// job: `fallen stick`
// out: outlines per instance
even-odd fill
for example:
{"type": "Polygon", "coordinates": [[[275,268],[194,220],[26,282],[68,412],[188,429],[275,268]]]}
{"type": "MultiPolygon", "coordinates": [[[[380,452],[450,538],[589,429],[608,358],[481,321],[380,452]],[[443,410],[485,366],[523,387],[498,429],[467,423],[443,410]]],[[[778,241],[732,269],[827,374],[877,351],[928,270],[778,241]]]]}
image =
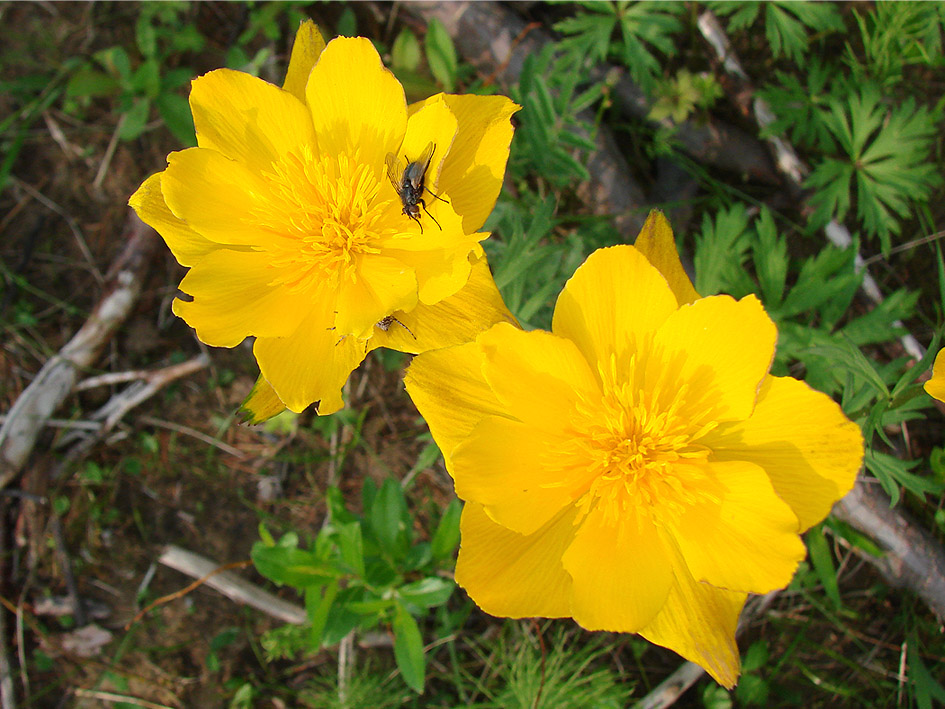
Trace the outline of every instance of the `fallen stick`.
{"type": "MultiPolygon", "coordinates": [[[[230,571],[223,571],[209,577],[205,583],[237,603],[248,605],[287,623],[302,625],[308,622],[305,609],[288,602],[249,582],[230,571]]],[[[170,544],[164,548],[158,562],[194,578],[203,578],[214,572],[220,565],[202,556],[170,544]]]]}
{"type": "Polygon", "coordinates": [[[932,536],[926,532],[902,511],[890,508],[888,499],[882,494],[868,487],[859,480],[853,490],[834,507],[833,515],[871,537],[887,553],[878,558],[858,549],[854,550],[875,566],[891,586],[909,589],[916,593],[937,616],[940,622],[945,622],[945,552],[932,536]]]}
{"type": "Polygon", "coordinates": [[[107,276],[105,293],[84,325],[60,351],[46,362],[31,383],[20,395],[9,412],[0,430],[0,489],[4,488],[19,475],[33,449],[39,434],[52,414],[70,393],[80,373],[92,365],[104,345],[117,328],[127,318],[140,291],[149,262],[158,240],[153,230],[138,219],[136,215],[130,214],[127,229],[127,243],[107,276]]]}
{"type": "Polygon", "coordinates": [[[77,438],[82,438],[66,454],[66,461],[75,460],[108,434],[127,413],[151,397],[163,388],[177,379],[191,374],[209,366],[210,360],[205,353],[179,364],[143,373],[140,378],[113,396],[91,416],[91,420],[99,424],[97,429],[89,436],[77,431],[71,432],[63,437],[62,445],[66,445],[77,438]]]}

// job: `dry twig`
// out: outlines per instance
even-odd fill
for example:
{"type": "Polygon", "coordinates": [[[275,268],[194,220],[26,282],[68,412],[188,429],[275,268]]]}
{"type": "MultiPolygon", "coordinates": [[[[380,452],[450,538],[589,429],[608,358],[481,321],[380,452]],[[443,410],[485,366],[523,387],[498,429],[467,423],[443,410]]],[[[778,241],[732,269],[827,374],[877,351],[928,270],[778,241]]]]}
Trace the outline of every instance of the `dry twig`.
{"type": "Polygon", "coordinates": [[[301,625],[307,622],[305,609],[290,603],[264,590],[229,571],[223,571],[210,576],[220,566],[212,561],[194,553],[173,545],[165,547],[158,562],[192,577],[199,578],[207,577],[206,584],[238,603],[249,605],[287,623],[301,625]]]}
{"type": "Polygon", "coordinates": [[[16,400],[0,430],[0,489],[6,487],[22,470],[46,421],[71,391],[81,371],[92,365],[104,344],[128,315],[139,293],[149,260],[157,242],[154,232],[132,214],[129,219],[127,244],[112,269],[105,294],[83,326],[61,350],[46,362],[34,379],[16,400]]]}

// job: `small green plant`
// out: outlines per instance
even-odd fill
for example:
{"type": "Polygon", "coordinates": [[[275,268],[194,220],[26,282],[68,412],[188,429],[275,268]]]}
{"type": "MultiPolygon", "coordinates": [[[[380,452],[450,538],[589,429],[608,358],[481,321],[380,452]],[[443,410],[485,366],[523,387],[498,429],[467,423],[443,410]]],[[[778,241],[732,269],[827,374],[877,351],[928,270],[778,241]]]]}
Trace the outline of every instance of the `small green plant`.
{"type": "Polygon", "coordinates": [[[148,130],[152,109],[156,109],[168,128],[182,144],[189,146],[196,145],[193,123],[188,103],[181,90],[194,76],[194,70],[184,67],[168,68],[168,58],[184,53],[201,51],[206,41],[194,24],[182,22],[188,6],[184,3],[168,2],[142,5],[135,24],[137,54],[129,53],[123,46],[115,46],[95,52],[92,59],[79,66],[71,76],[65,89],[65,109],[70,112],[78,112],[94,98],[111,98],[116,99],[120,116],[118,135],[121,140],[133,140],[148,130]]]}
{"type": "Polygon", "coordinates": [[[517,116],[520,125],[513,143],[509,170],[514,174],[537,173],[551,185],[560,188],[590,178],[579,156],[594,149],[593,126],[578,114],[597,103],[602,94],[602,86],[596,83],[584,89],[582,76],[583,58],[575,52],[559,53],[554,45],[549,45],[538,54],[528,56],[525,61],[518,86],[512,91],[512,98],[524,107],[517,116]]]}
{"type": "Polygon", "coordinates": [[[674,35],[682,30],[682,25],[676,16],[683,10],[683,3],[638,2],[632,3],[624,0],[615,2],[583,2],[579,4],[583,11],[556,24],[554,29],[567,36],[561,43],[564,48],[573,49],[597,64],[612,58],[626,66],[634,80],[648,93],[654,88],[656,80],[662,75],[663,63],[660,57],[674,57],[677,52],[674,35]],[[619,37],[614,38],[615,32],[619,32],[619,37]]]}
{"type": "Polygon", "coordinates": [[[429,542],[414,538],[414,523],[399,482],[388,478],[379,489],[368,478],[362,489],[362,515],[357,515],[346,509],[339,488],[329,488],[326,494],[330,518],[309,547],[300,549],[298,535],[291,531],[276,542],[263,525],[260,529],[262,540],[254,545],[251,556],[258,572],[279,584],[294,587],[304,596],[308,619],[303,646],[299,634],[286,632],[270,637],[266,646],[271,656],[287,656],[304,647],[312,650],[336,644],[352,631],[364,631],[380,626],[392,631],[395,660],[404,680],[414,691],[423,692],[425,673],[424,647],[418,620],[447,602],[456,586],[451,578],[438,572],[451,561],[459,540],[459,503],[455,500],[445,509],[429,542]]]}
{"type": "Polygon", "coordinates": [[[819,226],[831,219],[842,221],[850,210],[855,185],[856,215],[868,234],[879,236],[884,254],[891,248],[890,236],[901,231],[900,220],[910,216],[916,204],[924,202],[942,181],[937,168],[929,159],[930,150],[938,132],[938,116],[910,98],[891,108],[883,104],[879,88],[865,85],[858,93],[850,94],[845,100],[835,99],[828,100],[829,112],[824,115],[825,125],[839,145],[842,155],[826,158],[817,165],[805,185],[814,190],[810,199],[815,210],[811,221],[819,226]]]}
{"type": "Polygon", "coordinates": [[[844,23],[836,7],[830,3],[773,1],[769,2],[714,2],[709,5],[719,16],[729,16],[728,31],[733,32],[750,27],[756,22],[763,8],[764,12],[765,36],[768,47],[775,57],[784,55],[803,66],[811,39],[809,33],[825,34],[844,30],[844,23]]]}
{"type": "Polygon", "coordinates": [[[694,74],[683,68],[676,76],[668,80],[659,82],[655,94],[657,98],[650,111],[649,118],[654,121],[661,121],[669,117],[674,123],[681,123],[697,110],[707,110],[722,94],[721,87],[712,75],[707,73],[694,74]]]}

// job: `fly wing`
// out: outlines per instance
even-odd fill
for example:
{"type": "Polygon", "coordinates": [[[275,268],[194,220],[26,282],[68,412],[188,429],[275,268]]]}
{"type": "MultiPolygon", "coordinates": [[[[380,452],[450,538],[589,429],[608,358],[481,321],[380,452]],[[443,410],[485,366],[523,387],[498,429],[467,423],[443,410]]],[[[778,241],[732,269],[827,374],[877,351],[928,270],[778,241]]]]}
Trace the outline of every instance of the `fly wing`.
{"type": "Polygon", "coordinates": [[[419,165],[421,174],[424,174],[428,169],[435,147],[434,143],[430,141],[415,161],[419,165]]]}
{"type": "Polygon", "coordinates": [[[402,190],[402,183],[404,172],[403,163],[397,157],[395,153],[389,152],[386,157],[385,161],[387,168],[387,176],[399,195],[402,190]]]}

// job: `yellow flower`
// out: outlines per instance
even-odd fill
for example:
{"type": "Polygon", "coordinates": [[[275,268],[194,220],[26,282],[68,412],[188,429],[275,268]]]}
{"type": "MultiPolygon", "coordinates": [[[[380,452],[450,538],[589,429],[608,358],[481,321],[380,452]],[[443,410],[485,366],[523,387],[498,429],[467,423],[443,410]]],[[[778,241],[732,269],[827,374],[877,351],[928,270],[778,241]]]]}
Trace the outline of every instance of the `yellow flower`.
{"type": "Polygon", "coordinates": [[[927,394],[940,401],[945,402],[945,347],[937,353],[933,366],[931,378],[924,383],[924,388],[927,394]]]}
{"type": "Polygon", "coordinates": [[[639,633],[703,666],[721,685],[734,685],[740,660],[733,636],[747,593],[764,593],[786,585],[806,552],[799,534],[823,518],[852,485],[864,454],[861,433],[832,400],[797,380],[769,375],[777,330],[756,298],[698,297],[679,264],[669,228],[661,214],[653,214],[634,246],[619,246],[595,251],[570,279],[556,303],[552,332],[519,330],[500,323],[467,344],[418,356],[407,371],[406,386],[442,451],[464,507],[456,579],[485,612],[506,617],[572,617],[586,629],[639,633]]]}
{"type": "Polygon", "coordinates": [[[478,232],[495,203],[502,181],[512,133],[510,117],[519,107],[506,98],[439,94],[407,107],[403,87],[383,65],[371,42],[363,38],[337,38],[326,46],[313,22],[300,27],[283,89],[237,70],[219,69],[194,80],[190,98],[199,147],[169,154],[167,169],[145,181],[129,202],[142,219],[160,232],[179,263],[190,268],[179,288],[191,298],[174,300],[174,309],[209,346],[233,347],[252,335],[261,377],[245,406],[257,422],[287,407],[296,412],[317,401],[320,415],[342,407],[341,387],[369,350],[382,346],[413,353],[468,341],[497,321],[513,321],[495,287],[479,242],[489,234],[478,232]],[[407,166],[432,150],[425,172],[414,167],[407,176],[419,191],[404,201],[399,193],[407,166]]]}

